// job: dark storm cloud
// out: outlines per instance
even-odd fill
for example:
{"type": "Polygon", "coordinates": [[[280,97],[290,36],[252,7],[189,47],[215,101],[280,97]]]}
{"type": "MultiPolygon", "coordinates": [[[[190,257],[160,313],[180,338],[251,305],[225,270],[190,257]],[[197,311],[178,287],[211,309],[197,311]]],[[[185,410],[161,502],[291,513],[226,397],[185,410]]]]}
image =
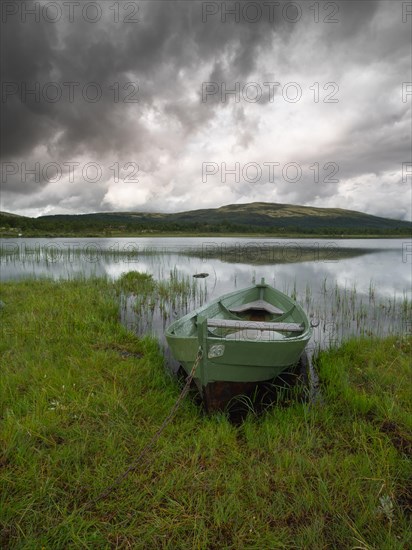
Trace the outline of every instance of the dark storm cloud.
{"type": "MultiPolygon", "coordinates": [[[[2,28],[2,80],[9,94],[3,104],[1,157],[4,163],[65,162],[81,158],[108,165],[137,161],[147,178],[139,178],[139,186],[113,185],[104,177],[97,183],[77,181],[50,186],[44,174],[21,181],[20,173],[10,175],[2,184],[6,209],[62,208],[87,210],[118,209],[129,202],[157,209],[193,205],[193,183],[202,188],[199,165],[218,154],[240,155],[239,160],[253,161],[270,139],[262,133],[262,125],[269,118],[272,128],[283,127],[285,137],[300,126],[317,132],[333,110],[326,106],[320,116],[310,107],[298,115],[284,115],[285,108],[294,108],[283,101],[278,87],[274,90],[276,101],[270,102],[266,87],[258,104],[221,102],[221,82],[231,90],[236,82],[281,80],[287,77],[308,87],[319,79],[340,81],[340,109],[344,111],[328,144],[321,144],[314,160],[311,145],[314,138],[308,137],[308,149],[290,150],[289,158],[304,163],[337,161],[345,178],[394,170],[409,157],[410,135],[406,130],[411,105],[400,100],[401,81],[410,80],[409,26],[401,23],[402,2],[319,2],[319,23],[308,2],[280,2],[270,10],[265,3],[260,3],[261,16],[253,23],[256,1],[244,15],[245,3],[191,2],[138,2],[137,23],[122,23],[128,3],[120,3],[120,22],[116,23],[108,2],[101,2],[102,16],[97,23],[90,23],[76,10],[73,22],[66,14],[56,23],[10,14],[2,28]],[[41,96],[39,102],[30,94],[22,100],[22,85],[43,87],[47,82],[58,82],[63,92],[62,99],[53,103],[41,96]],[[96,83],[103,93],[97,102],[87,101],[81,92],[88,83],[96,83]],[[217,83],[219,91],[202,102],[203,82],[217,83]],[[222,23],[222,9],[238,5],[239,21],[232,14],[222,23]],[[371,79],[365,83],[358,80],[365,71],[371,71],[371,79]],[[69,97],[68,82],[75,83],[73,102],[69,97]],[[339,19],[338,23],[324,23],[327,17],[339,19]],[[124,103],[127,94],[138,102],[124,103]],[[130,81],[138,83],[138,90],[129,85],[130,81]],[[376,75],[387,75],[375,82],[376,75]],[[19,91],[11,93],[15,84],[19,91]]],[[[308,182],[300,188],[281,183],[263,198],[269,201],[291,195],[297,203],[339,197],[339,184],[316,188],[308,182]]],[[[201,196],[199,206],[218,206],[224,201],[247,200],[253,193],[246,181],[223,192],[221,184],[201,196]]],[[[274,156],[281,150],[283,140],[272,145],[274,156]]],[[[32,7],[46,4],[30,1],[32,7]]]]}
{"type": "MultiPolygon", "coordinates": [[[[40,134],[47,141],[59,125],[64,133],[60,141],[65,150],[71,146],[76,150],[86,144],[94,151],[104,152],[113,150],[113,141],[117,142],[120,150],[129,142],[121,115],[112,105],[113,95],[105,88],[116,82],[128,82],[128,72],[136,75],[139,82],[139,106],[134,115],[139,117],[142,106],[155,104],[159,98],[169,99],[168,111],[179,110],[178,102],[182,84],[176,77],[179,70],[196,71],[200,64],[213,63],[209,79],[218,81],[246,79],[258,63],[261,48],[270,44],[272,35],[279,26],[285,34],[292,31],[293,26],[280,17],[280,24],[270,20],[269,10],[265,9],[259,22],[251,24],[241,18],[239,24],[221,24],[220,15],[202,17],[202,2],[144,2],[139,4],[138,24],[113,24],[110,11],[103,9],[104,16],[95,24],[91,24],[76,11],[73,24],[64,19],[53,25],[42,18],[37,22],[29,15],[23,23],[19,14],[7,17],[7,24],[3,25],[5,49],[1,79],[6,82],[26,83],[30,90],[37,81],[41,87],[48,82],[78,82],[75,105],[62,101],[56,104],[48,103],[42,95],[39,102],[29,93],[23,105],[14,96],[8,97],[5,109],[4,131],[7,137],[2,153],[11,157],[26,153],[38,143],[40,134]],[[83,101],[79,89],[88,82],[96,82],[106,90],[101,101],[93,105],[83,101]],[[101,132],[105,124],[111,131],[101,132]],[[230,64],[223,62],[230,54],[230,64]]],[[[26,4],[39,5],[38,1],[28,0],[26,4]]]]}

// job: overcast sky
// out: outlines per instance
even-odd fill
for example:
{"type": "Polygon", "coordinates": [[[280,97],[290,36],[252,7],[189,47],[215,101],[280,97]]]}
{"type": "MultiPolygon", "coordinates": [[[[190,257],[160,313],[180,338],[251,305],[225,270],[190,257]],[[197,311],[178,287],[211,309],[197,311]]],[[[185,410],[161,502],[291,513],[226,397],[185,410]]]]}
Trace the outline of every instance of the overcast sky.
{"type": "Polygon", "coordinates": [[[33,216],[45,214],[135,210],[170,212],[258,201],[345,208],[401,219],[411,219],[412,52],[412,3],[403,1],[269,2],[131,2],[2,1],[1,125],[2,210],[33,216]]]}

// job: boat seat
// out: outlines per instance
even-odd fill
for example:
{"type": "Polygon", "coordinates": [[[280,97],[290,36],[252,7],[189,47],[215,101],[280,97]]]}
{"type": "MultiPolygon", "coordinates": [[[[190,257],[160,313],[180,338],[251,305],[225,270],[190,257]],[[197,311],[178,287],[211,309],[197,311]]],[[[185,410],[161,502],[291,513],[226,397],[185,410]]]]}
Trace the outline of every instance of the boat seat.
{"type": "Polygon", "coordinates": [[[238,340],[261,341],[278,341],[288,339],[285,335],[275,331],[263,330],[262,331],[251,328],[245,328],[238,331],[229,333],[225,337],[226,340],[238,340]]]}
{"type": "Polygon", "coordinates": [[[270,314],[275,314],[280,315],[284,313],[284,311],[269,303],[264,300],[257,300],[252,302],[251,302],[237,306],[232,306],[227,309],[232,313],[242,313],[246,312],[250,310],[264,311],[270,314]]]}
{"type": "Polygon", "coordinates": [[[244,329],[251,329],[263,331],[297,332],[304,332],[304,325],[297,323],[273,322],[253,321],[233,320],[212,318],[207,320],[207,327],[213,327],[235,329],[239,330],[244,329]]]}

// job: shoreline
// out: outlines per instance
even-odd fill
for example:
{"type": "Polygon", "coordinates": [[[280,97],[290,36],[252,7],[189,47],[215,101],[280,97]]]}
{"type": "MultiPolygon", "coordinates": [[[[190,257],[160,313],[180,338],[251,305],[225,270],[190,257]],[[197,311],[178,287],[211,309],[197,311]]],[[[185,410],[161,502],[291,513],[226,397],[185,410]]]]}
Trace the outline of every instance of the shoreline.
{"type": "Polygon", "coordinates": [[[269,239],[292,239],[296,238],[303,239],[334,239],[338,240],[353,239],[412,239],[412,234],[392,234],[382,235],[376,234],[336,235],[332,234],[328,235],[322,234],[286,234],[282,233],[278,234],[264,233],[260,234],[252,233],[201,233],[181,232],[171,233],[167,232],[163,233],[159,232],[153,233],[146,232],[144,233],[118,233],[108,235],[102,234],[89,234],[91,233],[77,234],[64,233],[60,234],[31,234],[13,235],[0,233],[0,238],[6,239],[37,238],[47,239],[72,238],[100,238],[104,239],[113,238],[172,238],[178,237],[195,238],[227,238],[231,237],[236,238],[253,238],[257,239],[262,238],[269,239]]]}

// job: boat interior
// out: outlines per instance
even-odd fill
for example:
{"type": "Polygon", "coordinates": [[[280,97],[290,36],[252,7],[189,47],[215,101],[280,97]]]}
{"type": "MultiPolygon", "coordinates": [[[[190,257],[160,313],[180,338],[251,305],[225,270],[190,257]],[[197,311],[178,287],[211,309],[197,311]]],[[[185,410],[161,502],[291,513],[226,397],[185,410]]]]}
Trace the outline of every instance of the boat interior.
{"type": "MultiPolygon", "coordinates": [[[[300,336],[305,330],[304,319],[301,312],[295,305],[291,299],[265,284],[261,284],[241,292],[231,294],[212,304],[198,314],[207,318],[207,338],[258,340],[282,340],[300,336]]],[[[198,315],[193,315],[180,326],[176,328],[175,332],[189,336],[197,336],[198,326],[198,315]]]]}

